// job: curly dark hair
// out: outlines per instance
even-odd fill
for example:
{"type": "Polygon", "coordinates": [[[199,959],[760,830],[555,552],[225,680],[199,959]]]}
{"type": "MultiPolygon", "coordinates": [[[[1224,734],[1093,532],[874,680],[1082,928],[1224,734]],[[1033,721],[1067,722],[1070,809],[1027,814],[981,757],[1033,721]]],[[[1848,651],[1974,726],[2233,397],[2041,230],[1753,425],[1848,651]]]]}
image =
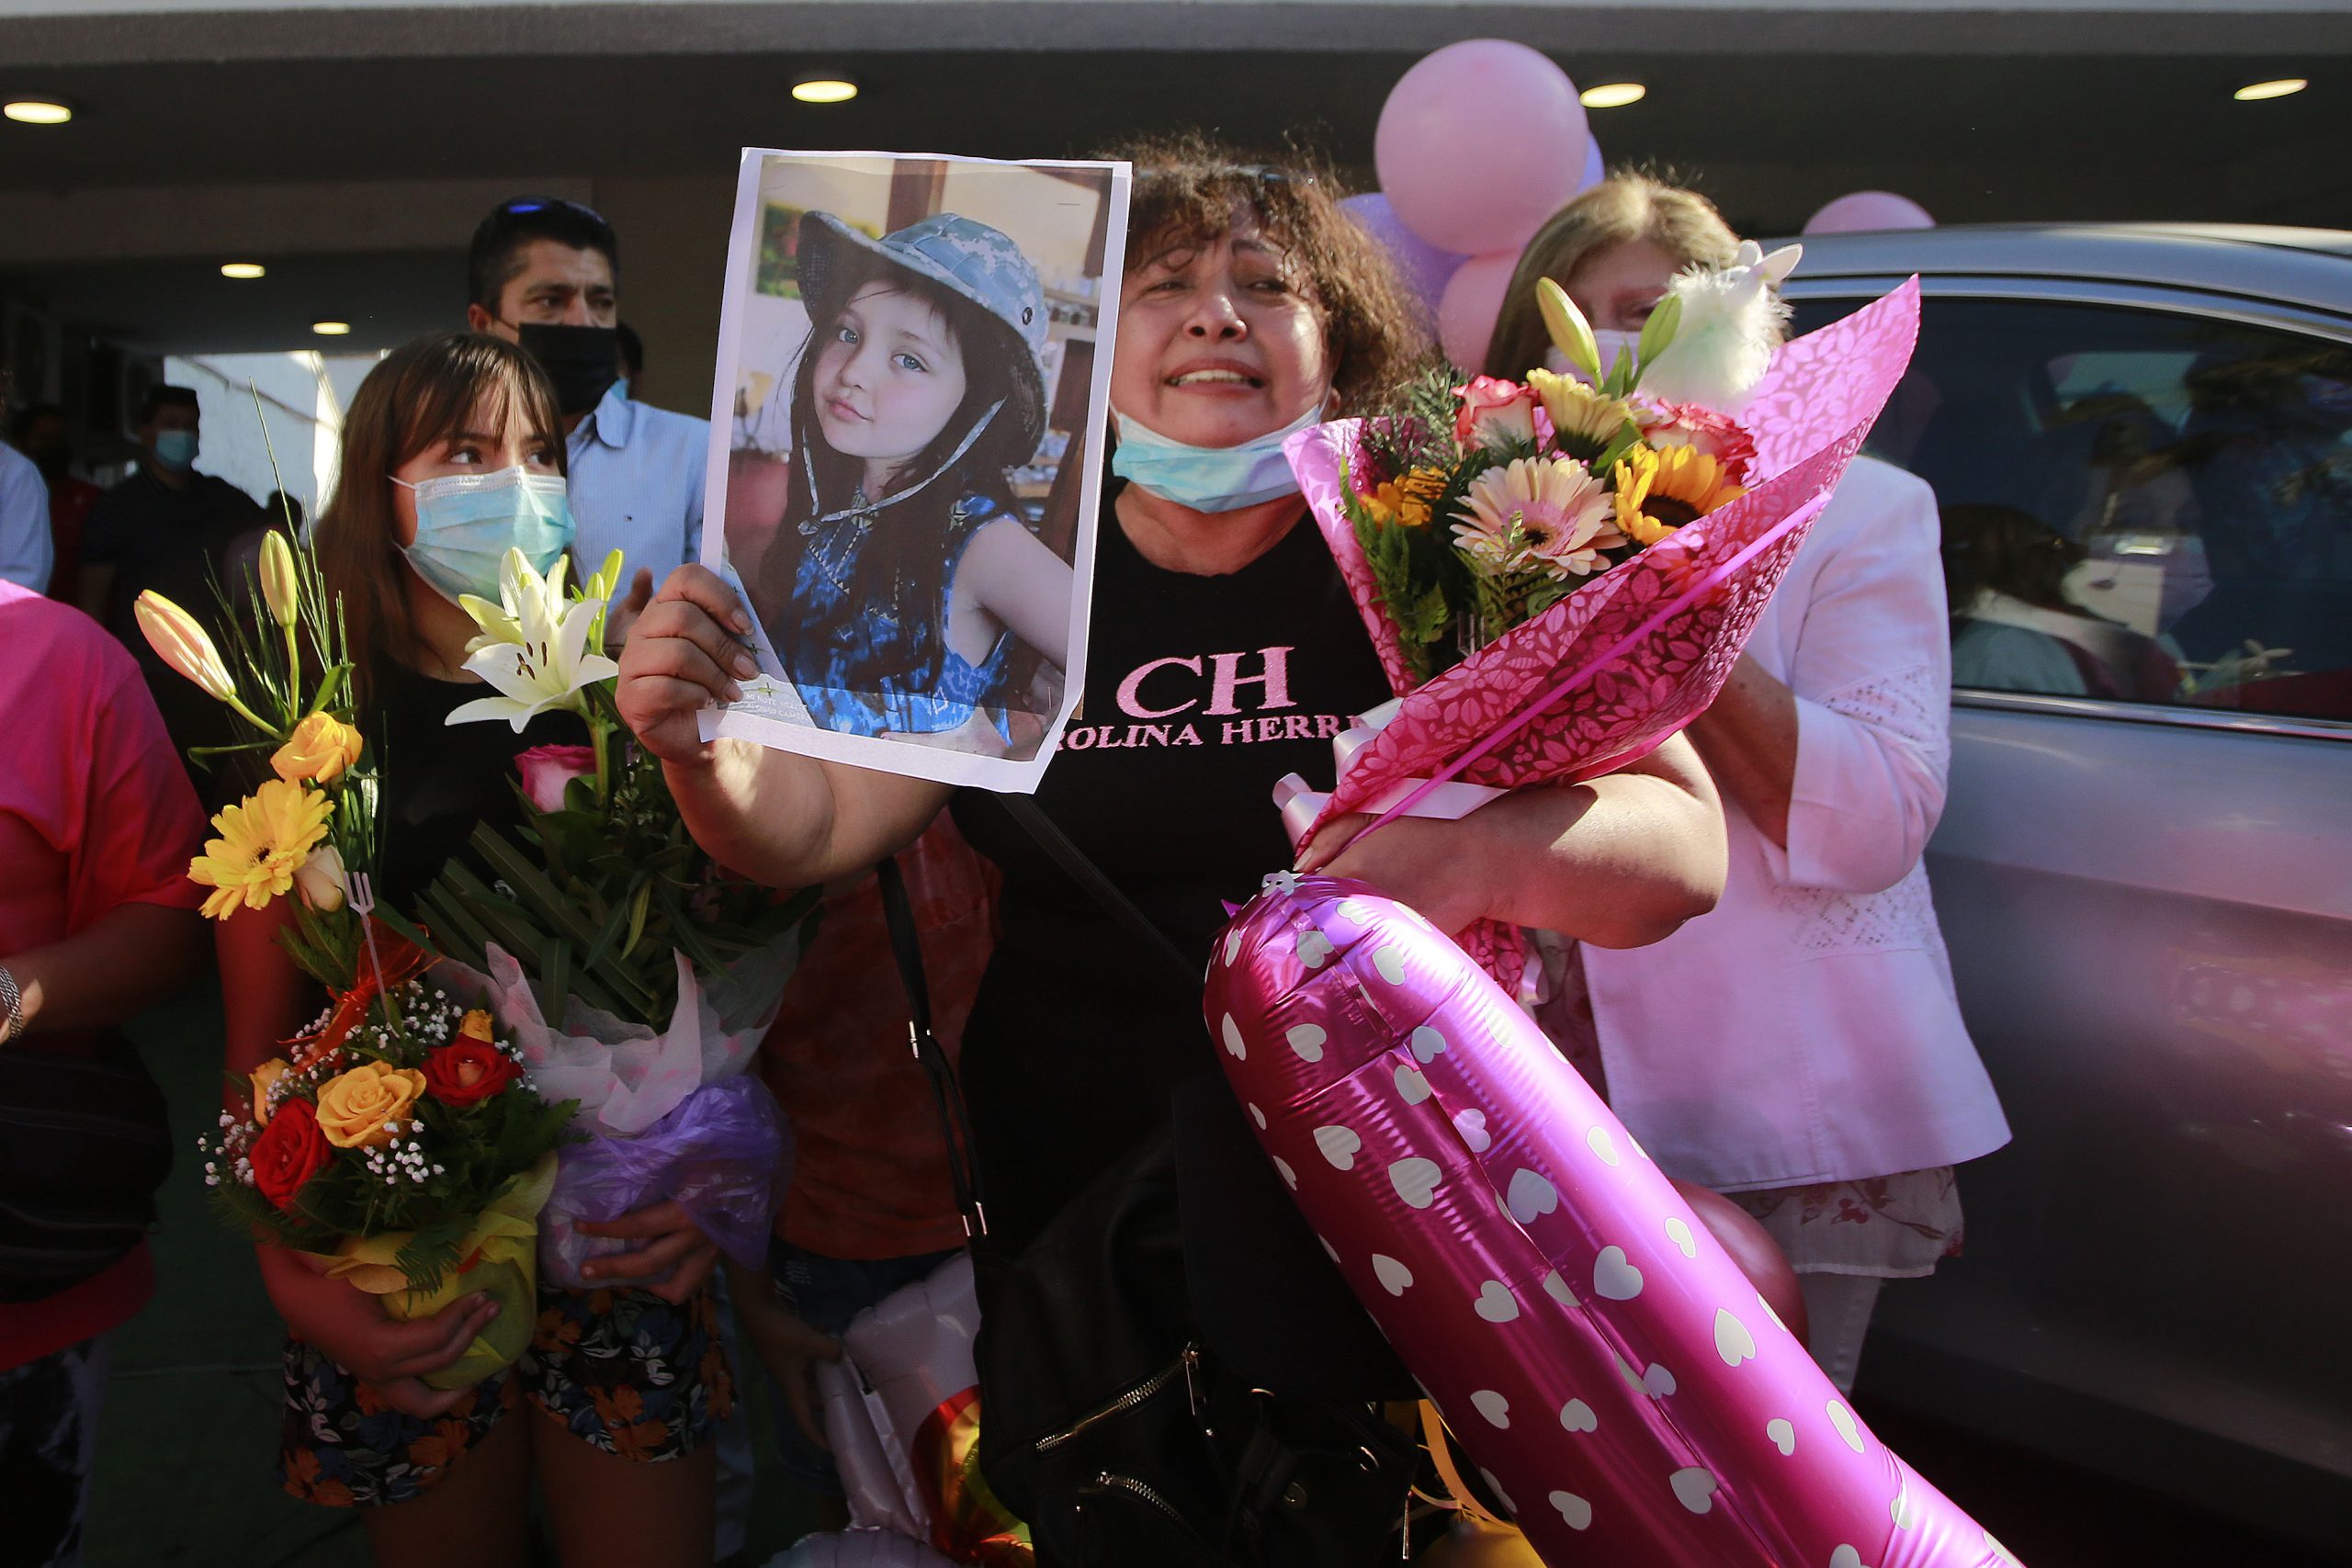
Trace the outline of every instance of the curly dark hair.
{"type": "Polygon", "coordinates": [[[1127,142],[1102,154],[1134,164],[1125,267],[1131,272],[1170,252],[1212,243],[1246,222],[1278,251],[1295,283],[1322,313],[1342,414],[1372,412],[1395,392],[1430,350],[1427,334],[1384,249],[1339,205],[1349,193],[1326,162],[1296,149],[1278,158],[1259,158],[1193,131],[1127,142]]]}

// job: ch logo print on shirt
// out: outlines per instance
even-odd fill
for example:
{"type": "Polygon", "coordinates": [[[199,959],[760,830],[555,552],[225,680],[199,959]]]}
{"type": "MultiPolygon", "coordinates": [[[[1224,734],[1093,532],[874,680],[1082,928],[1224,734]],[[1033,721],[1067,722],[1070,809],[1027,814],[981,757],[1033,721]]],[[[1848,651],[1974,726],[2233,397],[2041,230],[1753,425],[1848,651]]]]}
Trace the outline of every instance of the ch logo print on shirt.
{"type": "Polygon", "coordinates": [[[1250,652],[1222,652],[1201,656],[1168,656],[1148,660],[1128,671],[1116,687],[1116,702],[1125,722],[1092,725],[1075,723],[1065,732],[1061,748],[1071,750],[1131,747],[1240,745],[1336,737],[1347,725],[1344,715],[1299,713],[1290,692],[1290,646],[1274,646],[1250,652]]]}

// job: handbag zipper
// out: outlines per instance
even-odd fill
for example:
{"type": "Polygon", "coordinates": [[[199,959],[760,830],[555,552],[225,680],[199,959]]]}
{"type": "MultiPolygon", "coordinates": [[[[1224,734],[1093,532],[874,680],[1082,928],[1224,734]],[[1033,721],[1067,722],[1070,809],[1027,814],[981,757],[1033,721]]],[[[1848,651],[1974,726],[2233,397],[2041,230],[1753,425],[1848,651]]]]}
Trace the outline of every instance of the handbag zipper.
{"type": "Polygon", "coordinates": [[[1069,1427],[1035,1441],[1033,1450],[1041,1454],[1050,1452],[1070,1441],[1100,1423],[1132,1409],[1159,1393],[1181,1374],[1190,1377],[1196,1354],[1195,1348],[1188,1345],[1178,1359],[1139,1383],[1083,1416],[1069,1427]]]}
{"type": "Polygon", "coordinates": [[[1106,1471],[1096,1473],[1093,1483],[1097,1489],[1122,1491],[1156,1510],[1171,1522],[1189,1530],[1190,1527],[1179,1511],[1156,1490],[1142,1481],[1106,1471]]]}

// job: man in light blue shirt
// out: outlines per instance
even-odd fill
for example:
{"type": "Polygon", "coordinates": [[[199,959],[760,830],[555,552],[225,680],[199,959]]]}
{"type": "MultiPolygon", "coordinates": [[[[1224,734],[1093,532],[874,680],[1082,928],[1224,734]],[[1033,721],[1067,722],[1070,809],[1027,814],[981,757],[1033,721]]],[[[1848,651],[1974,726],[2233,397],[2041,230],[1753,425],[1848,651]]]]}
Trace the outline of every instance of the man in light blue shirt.
{"type": "Polygon", "coordinates": [[[526,196],[501,204],[475,230],[469,257],[469,326],[517,343],[540,363],[553,381],[567,437],[570,502],[578,530],[573,552],[583,572],[596,570],[612,548],[623,550],[632,581],[631,601],[638,604],[676,565],[699,558],[709,427],[706,421],[629,400],[620,380],[616,295],[617,241],[608,222],[579,202],[526,196]]]}
{"type": "MultiPolygon", "coordinates": [[[[0,443],[0,578],[42,594],[48,590],[54,561],[48,486],[36,464],[12,447],[0,443]]],[[[6,422],[10,384],[6,371],[0,371],[0,422],[6,422]]]]}

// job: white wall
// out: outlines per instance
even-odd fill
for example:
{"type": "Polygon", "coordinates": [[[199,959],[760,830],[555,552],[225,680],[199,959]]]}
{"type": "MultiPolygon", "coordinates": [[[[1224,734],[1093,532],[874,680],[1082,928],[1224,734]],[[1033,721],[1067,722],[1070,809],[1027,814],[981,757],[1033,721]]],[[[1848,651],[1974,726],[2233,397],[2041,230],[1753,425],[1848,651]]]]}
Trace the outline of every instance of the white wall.
{"type": "Polygon", "coordinates": [[[225,479],[259,502],[281,487],[312,516],[333,486],[342,407],[378,356],[371,355],[322,357],[309,352],[174,356],[165,360],[165,380],[195,389],[202,417],[198,471],[225,479]]]}

